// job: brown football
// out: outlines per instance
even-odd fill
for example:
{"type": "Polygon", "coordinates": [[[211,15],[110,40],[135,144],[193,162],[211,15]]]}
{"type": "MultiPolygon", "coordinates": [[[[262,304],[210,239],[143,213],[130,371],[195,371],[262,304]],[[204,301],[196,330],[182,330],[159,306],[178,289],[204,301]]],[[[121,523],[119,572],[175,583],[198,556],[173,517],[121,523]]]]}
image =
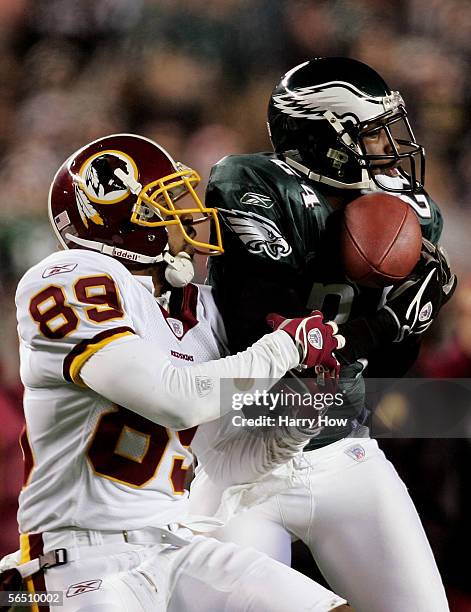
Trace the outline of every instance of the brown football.
{"type": "Polygon", "coordinates": [[[362,196],[349,203],[345,208],[341,234],[342,259],[346,275],[358,284],[370,287],[382,287],[396,283],[409,275],[419,260],[422,241],[420,224],[414,211],[406,202],[395,196],[379,192],[362,196]]]}

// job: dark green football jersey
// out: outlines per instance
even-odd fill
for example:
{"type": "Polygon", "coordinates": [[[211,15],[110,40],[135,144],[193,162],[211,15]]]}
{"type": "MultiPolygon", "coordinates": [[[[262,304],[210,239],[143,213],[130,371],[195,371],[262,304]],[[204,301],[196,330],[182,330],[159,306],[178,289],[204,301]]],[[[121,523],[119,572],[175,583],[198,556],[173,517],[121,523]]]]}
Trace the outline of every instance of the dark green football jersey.
{"type": "MultiPolygon", "coordinates": [[[[335,319],[338,323],[377,312],[384,290],[360,287],[346,278],[340,260],[338,234],[343,213],[341,209],[333,209],[317,184],[292,168],[280,156],[273,153],[228,156],[213,167],[206,194],[206,205],[219,209],[225,254],[210,259],[208,279],[214,290],[214,294],[225,323],[231,351],[235,352],[244,349],[269,331],[264,318],[269,312],[276,312],[288,317],[304,315],[315,309],[321,309],[327,319],[335,319]]],[[[420,222],[423,235],[434,243],[438,241],[442,227],[442,218],[438,207],[426,193],[399,196],[414,209],[420,222]]],[[[357,191],[352,198],[360,196],[357,191]]]]}

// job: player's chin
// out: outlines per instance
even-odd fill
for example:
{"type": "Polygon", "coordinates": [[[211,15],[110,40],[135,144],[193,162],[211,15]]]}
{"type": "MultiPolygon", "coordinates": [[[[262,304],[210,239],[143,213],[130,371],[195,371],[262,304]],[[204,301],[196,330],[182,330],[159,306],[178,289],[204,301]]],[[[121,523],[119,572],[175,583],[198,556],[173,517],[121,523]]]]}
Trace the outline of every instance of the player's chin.
{"type": "Polygon", "coordinates": [[[180,248],[174,252],[173,253],[174,249],[170,249],[171,254],[174,256],[178,255],[178,253],[185,253],[193,260],[196,250],[192,245],[187,244],[181,248],[180,248]]]}

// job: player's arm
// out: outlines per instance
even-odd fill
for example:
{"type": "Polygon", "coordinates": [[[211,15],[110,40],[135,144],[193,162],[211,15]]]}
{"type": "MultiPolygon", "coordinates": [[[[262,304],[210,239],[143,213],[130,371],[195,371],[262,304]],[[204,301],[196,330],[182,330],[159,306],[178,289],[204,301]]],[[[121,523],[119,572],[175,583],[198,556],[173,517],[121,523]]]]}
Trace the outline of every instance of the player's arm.
{"type": "MultiPolygon", "coordinates": [[[[320,431],[315,425],[316,414],[311,410],[313,426],[305,429],[277,423],[276,427],[260,428],[240,427],[234,425],[228,415],[222,420],[215,421],[199,428],[192,442],[192,450],[200,460],[204,457],[205,472],[211,471],[211,476],[215,481],[228,482],[228,486],[251,482],[259,479],[300,452],[312,437],[320,431]],[[227,435],[222,434],[222,429],[228,428],[227,435]]],[[[227,339],[221,315],[216,308],[212,299],[212,290],[208,287],[203,287],[202,297],[207,316],[215,337],[223,347],[227,347],[227,339]]],[[[287,416],[299,416],[293,413],[287,416]]],[[[225,354],[229,354],[226,348],[225,354]]]]}
{"type": "MultiPolygon", "coordinates": [[[[22,378],[25,386],[53,385],[71,383],[81,386],[87,386],[112,402],[135,411],[155,422],[178,429],[184,429],[200,422],[219,416],[219,387],[221,378],[246,377],[279,378],[288,370],[298,365],[303,358],[299,350],[297,340],[282,330],[263,338],[244,354],[205,364],[193,366],[186,371],[174,368],[163,346],[147,341],[138,335],[139,321],[132,313],[140,294],[136,290],[136,280],[116,262],[97,253],[57,254],[47,269],[32,269],[20,282],[17,293],[19,330],[22,346],[29,348],[28,367],[23,367],[22,378]]],[[[332,336],[332,329],[326,326],[326,332],[332,336]]]]}
{"type": "MultiPolygon", "coordinates": [[[[419,353],[422,339],[421,335],[410,335],[405,337],[399,342],[394,340],[388,344],[387,350],[384,350],[384,343],[376,350],[372,350],[368,356],[368,376],[374,378],[398,378],[404,376],[410,369],[416,361],[419,353]]],[[[443,230],[443,218],[439,207],[425,191],[417,196],[413,196],[415,201],[414,207],[421,225],[423,237],[434,245],[438,245],[443,230]]],[[[444,278],[452,279],[452,275],[447,260],[444,278]]],[[[437,308],[434,319],[439,312],[437,308]]],[[[450,294],[445,301],[449,300],[450,294]]],[[[412,197],[408,196],[406,200],[412,197]]]]}
{"type": "Polygon", "coordinates": [[[158,345],[137,336],[112,343],[95,353],[81,368],[80,379],[90,388],[102,396],[140,414],[152,421],[173,429],[182,430],[217,418],[230,409],[230,405],[224,406],[221,400],[221,379],[244,378],[268,378],[277,379],[299,364],[299,355],[292,340],[281,331],[265,336],[243,353],[217,360],[182,368],[175,368],[158,345]]]}
{"type": "MultiPolygon", "coordinates": [[[[242,423],[241,418],[250,418],[250,407],[246,411],[236,412],[238,420],[226,418],[199,428],[192,442],[192,449],[203,465],[206,474],[215,482],[224,482],[227,487],[254,482],[288,461],[303,450],[307,443],[321,432],[322,428],[318,423],[319,412],[311,406],[294,405],[286,406],[282,413],[278,410],[267,414],[272,420],[268,426],[251,426],[249,421],[242,423]],[[289,419],[279,419],[280,415],[289,419]]],[[[272,398],[282,391],[300,396],[335,392],[336,384],[334,378],[326,378],[323,385],[319,387],[317,379],[293,378],[282,380],[272,391],[272,398]]]]}
{"type": "MultiPolygon", "coordinates": [[[[318,412],[311,407],[297,406],[289,406],[282,415],[269,413],[270,425],[266,427],[251,427],[250,422],[250,413],[234,412],[232,418],[219,420],[199,428],[192,443],[192,448],[198,458],[204,465],[206,474],[215,481],[224,482],[228,486],[254,482],[298,454],[313,437],[319,434],[322,428],[318,424],[318,412]],[[278,420],[278,416],[294,417],[294,420],[278,420]],[[241,419],[248,419],[244,423],[241,419]]],[[[294,388],[288,381],[282,386],[271,390],[273,396],[280,396],[280,391],[284,389],[289,393],[309,395],[321,392],[328,393],[336,388],[335,375],[322,377],[323,386],[319,387],[314,380],[295,377],[297,383],[294,388]]],[[[294,327],[295,323],[278,315],[268,315],[267,320],[272,327],[294,327]]],[[[335,371],[339,365],[336,360],[331,360],[330,365],[335,371]]],[[[337,332],[337,324],[330,322],[330,326],[337,332]]],[[[244,391],[253,394],[253,387],[244,391]]],[[[329,365],[326,360],[324,364],[324,369],[329,365]]],[[[336,336],[340,342],[344,340],[336,336]]]]}
{"type": "Polygon", "coordinates": [[[214,440],[215,433],[210,425],[209,431],[204,427],[199,428],[192,443],[192,448],[198,459],[202,461],[206,474],[216,482],[224,482],[226,486],[231,486],[255,482],[289,460],[303,449],[316,432],[316,429],[304,429],[282,425],[264,428],[258,427],[253,428],[232,426],[230,434],[221,438],[215,445],[214,440]]]}
{"type": "Polygon", "coordinates": [[[441,247],[437,247],[424,239],[420,262],[410,276],[389,291],[384,305],[374,316],[357,318],[340,326],[340,330],[347,340],[347,346],[338,353],[340,360],[349,363],[359,358],[367,356],[387,343],[405,343],[412,356],[414,352],[414,338],[418,338],[430,327],[442,306],[452,297],[457,283],[456,275],[451,272],[446,253],[441,247]]]}
{"type": "Polygon", "coordinates": [[[325,362],[330,369],[334,360],[332,353],[344,340],[335,335],[336,329],[322,321],[322,316],[318,313],[310,317],[288,322],[283,328],[266,335],[245,351],[235,355],[184,368],[176,368],[156,344],[136,336],[119,339],[103,347],[92,355],[75,374],[76,379],[107,399],[136,412],[152,421],[177,430],[186,429],[202,423],[216,419],[233,408],[231,403],[224,404],[221,400],[221,380],[238,378],[271,379],[270,386],[289,370],[302,365],[309,367],[325,362]],[[320,343],[312,343],[311,330],[315,330],[316,339],[320,336],[320,343]]]}

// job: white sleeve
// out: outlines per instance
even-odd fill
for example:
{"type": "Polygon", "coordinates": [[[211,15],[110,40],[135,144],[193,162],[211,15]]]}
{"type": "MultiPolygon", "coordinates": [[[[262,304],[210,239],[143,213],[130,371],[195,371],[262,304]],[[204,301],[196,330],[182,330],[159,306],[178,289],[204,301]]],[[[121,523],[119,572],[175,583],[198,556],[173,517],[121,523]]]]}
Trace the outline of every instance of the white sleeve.
{"type": "Polygon", "coordinates": [[[245,378],[266,379],[278,379],[299,363],[299,354],[291,338],[284,331],[280,330],[266,335],[245,351],[225,358],[182,368],[175,368],[157,345],[136,336],[131,336],[114,341],[95,352],[81,368],[80,375],[83,382],[94,391],[111,401],[136,412],[154,422],[173,429],[180,430],[213,420],[232,409],[229,401],[226,405],[221,404],[220,383],[221,379],[245,378]]]}
{"type": "Polygon", "coordinates": [[[238,434],[227,437],[214,444],[214,440],[217,435],[217,431],[220,426],[215,422],[199,427],[192,442],[192,449],[195,453],[199,462],[210,479],[215,482],[223,482],[225,487],[254,482],[288,461],[302,450],[312,436],[313,432],[302,432],[294,427],[284,426],[269,427],[265,429],[259,428],[243,428],[238,434]]]}
{"type": "Polygon", "coordinates": [[[137,283],[123,265],[110,257],[90,251],[73,249],[56,252],[29,270],[18,284],[16,295],[18,331],[22,356],[21,363],[21,380],[26,387],[54,387],[59,384],[74,382],[80,385],[79,373],[82,365],[91,354],[106,345],[122,338],[136,335],[136,318],[132,313],[132,286],[137,283]]]}

